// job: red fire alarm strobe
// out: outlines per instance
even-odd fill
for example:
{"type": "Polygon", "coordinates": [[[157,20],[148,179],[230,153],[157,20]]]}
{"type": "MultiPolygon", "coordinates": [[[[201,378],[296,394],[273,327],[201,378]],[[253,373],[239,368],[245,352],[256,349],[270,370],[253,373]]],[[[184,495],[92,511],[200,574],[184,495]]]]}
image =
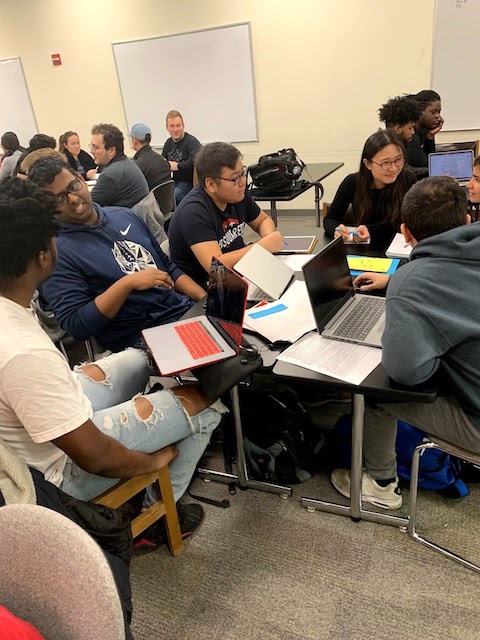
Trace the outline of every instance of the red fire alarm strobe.
{"type": "Polygon", "coordinates": [[[56,53],[51,55],[52,62],[54,66],[59,66],[62,64],[61,59],[61,57],[59,53],[56,53]]]}

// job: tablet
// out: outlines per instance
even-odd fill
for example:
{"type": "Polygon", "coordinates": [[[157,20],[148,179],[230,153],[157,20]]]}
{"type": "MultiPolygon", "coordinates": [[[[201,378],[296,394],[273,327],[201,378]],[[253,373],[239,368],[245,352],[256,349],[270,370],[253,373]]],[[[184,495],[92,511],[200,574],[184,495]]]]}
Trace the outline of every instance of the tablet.
{"type": "Polygon", "coordinates": [[[313,235],[308,236],[284,236],[284,247],[280,250],[275,253],[279,254],[286,253],[310,254],[312,251],[317,241],[317,237],[313,235]]]}

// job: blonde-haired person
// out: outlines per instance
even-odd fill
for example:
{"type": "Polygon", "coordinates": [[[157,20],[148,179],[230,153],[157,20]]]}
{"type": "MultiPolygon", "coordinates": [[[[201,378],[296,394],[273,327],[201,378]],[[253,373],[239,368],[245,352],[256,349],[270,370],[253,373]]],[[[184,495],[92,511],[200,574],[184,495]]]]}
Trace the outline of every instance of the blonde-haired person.
{"type": "Polygon", "coordinates": [[[85,179],[91,179],[95,176],[97,169],[92,156],[81,148],[79,137],[77,133],[73,131],[67,131],[59,137],[59,151],[65,153],[67,161],[72,168],[85,179]]]}
{"type": "Polygon", "coordinates": [[[171,137],[163,145],[162,155],[166,158],[170,165],[175,183],[175,199],[177,205],[193,187],[194,159],[201,146],[199,140],[189,133],[185,132],[185,128],[183,118],[180,112],[176,110],[170,110],[166,116],[166,128],[171,137]]]}

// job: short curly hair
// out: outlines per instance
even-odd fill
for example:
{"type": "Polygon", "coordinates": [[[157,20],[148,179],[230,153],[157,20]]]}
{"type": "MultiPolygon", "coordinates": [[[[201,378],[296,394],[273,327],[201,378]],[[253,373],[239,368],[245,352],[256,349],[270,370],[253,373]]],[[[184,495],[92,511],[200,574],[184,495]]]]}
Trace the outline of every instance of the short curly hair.
{"type": "Polygon", "coordinates": [[[421,116],[422,110],[418,102],[410,96],[397,96],[389,100],[378,110],[380,121],[384,123],[387,128],[391,128],[395,126],[404,126],[410,122],[417,122],[421,116]]]}
{"type": "Polygon", "coordinates": [[[25,274],[30,263],[41,251],[45,251],[49,248],[52,238],[58,235],[59,225],[54,217],[55,211],[54,200],[52,196],[30,181],[18,178],[9,178],[0,183],[0,218],[2,222],[2,232],[0,236],[0,286],[9,285],[16,279],[25,274]]]}

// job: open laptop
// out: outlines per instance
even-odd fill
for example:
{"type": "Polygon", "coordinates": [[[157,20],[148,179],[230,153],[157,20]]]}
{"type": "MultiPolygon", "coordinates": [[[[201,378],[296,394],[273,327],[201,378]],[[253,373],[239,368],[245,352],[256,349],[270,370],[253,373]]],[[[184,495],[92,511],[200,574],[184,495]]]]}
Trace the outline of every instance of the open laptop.
{"type": "Polygon", "coordinates": [[[373,296],[355,293],[342,238],[338,238],[330,243],[308,262],[303,268],[304,277],[318,331],[323,337],[332,339],[381,348],[381,340],[385,323],[385,299],[373,296]]]}
{"type": "Polygon", "coordinates": [[[428,161],[429,176],[438,176],[447,175],[456,179],[460,186],[465,187],[468,182],[472,177],[473,173],[473,163],[474,157],[473,150],[468,150],[452,151],[433,153],[429,154],[428,161]]]}
{"type": "Polygon", "coordinates": [[[246,305],[248,284],[245,280],[216,258],[212,258],[207,292],[206,313],[207,314],[143,330],[142,334],[161,373],[167,375],[219,361],[238,354],[242,338],[243,317],[246,305]]]}
{"type": "Polygon", "coordinates": [[[274,255],[260,245],[254,244],[250,249],[235,265],[234,269],[244,276],[249,282],[248,300],[278,300],[295,278],[295,271],[274,255]]]}

